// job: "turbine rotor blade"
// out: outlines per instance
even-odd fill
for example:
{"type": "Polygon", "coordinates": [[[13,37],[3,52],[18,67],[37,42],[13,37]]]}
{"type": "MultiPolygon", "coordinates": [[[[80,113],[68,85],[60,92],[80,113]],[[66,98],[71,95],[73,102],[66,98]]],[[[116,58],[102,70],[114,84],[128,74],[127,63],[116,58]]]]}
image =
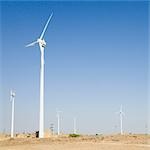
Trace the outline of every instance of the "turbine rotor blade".
{"type": "Polygon", "coordinates": [[[51,19],[53,15],[53,14],[52,12],[43,30],[40,37],[41,40],[44,36],[44,34],[46,30],[51,19]]]}
{"type": "Polygon", "coordinates": [[[28,47],[33,46],[37,43],[39,42],[37,41],[35,41],[25,46],[28,47]]]}

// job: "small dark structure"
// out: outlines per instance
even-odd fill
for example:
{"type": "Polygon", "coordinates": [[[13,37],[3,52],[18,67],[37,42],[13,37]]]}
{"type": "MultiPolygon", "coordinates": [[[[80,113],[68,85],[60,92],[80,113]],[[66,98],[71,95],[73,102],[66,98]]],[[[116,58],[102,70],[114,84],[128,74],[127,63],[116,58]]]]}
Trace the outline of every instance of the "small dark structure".
{"type": "Polygon", "coordinates": [[[36,138],[39,138],[39,131],[36,131],[35,134],[36,134],[36,138]]]}

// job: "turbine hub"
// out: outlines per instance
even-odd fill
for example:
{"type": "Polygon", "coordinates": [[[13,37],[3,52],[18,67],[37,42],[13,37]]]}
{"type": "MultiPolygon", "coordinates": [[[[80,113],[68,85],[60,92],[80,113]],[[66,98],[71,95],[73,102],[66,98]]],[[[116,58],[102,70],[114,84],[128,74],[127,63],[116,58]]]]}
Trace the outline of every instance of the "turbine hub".
{"type": "Polygon", "coordinates": [[[43,39],[39,39],[37,40],[41,46],[45,48],[46,44],[45,40],[43,39]]]}
{"type": "Polygon", "coordinates": [[[13,91],[11,94],[12,97],[15,97],[15,93],[13,91]]]}

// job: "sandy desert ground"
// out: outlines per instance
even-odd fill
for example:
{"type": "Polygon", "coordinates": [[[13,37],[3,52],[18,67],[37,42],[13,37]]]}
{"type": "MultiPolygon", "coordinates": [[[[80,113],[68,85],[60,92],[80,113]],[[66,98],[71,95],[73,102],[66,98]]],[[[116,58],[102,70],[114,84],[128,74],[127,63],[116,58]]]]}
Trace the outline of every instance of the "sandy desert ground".
{"type": "Polygon", "coordinates": [[[149,150],[150,148],[150,136],[148,135],[122,135],[124,136],[118,135],[113,135],[105,136],[101,135],[99,136],[84,136],[76,137],[72,138],[67,136],[63,136],[59,137],[55,136],[47,138],[42,139],[38,139],[34,137],[30,136],[25,137],[21,136],[19,136],[13,139],[11,139],[8,137],[4,137],[0,138],[0,150],[149,150]]]}

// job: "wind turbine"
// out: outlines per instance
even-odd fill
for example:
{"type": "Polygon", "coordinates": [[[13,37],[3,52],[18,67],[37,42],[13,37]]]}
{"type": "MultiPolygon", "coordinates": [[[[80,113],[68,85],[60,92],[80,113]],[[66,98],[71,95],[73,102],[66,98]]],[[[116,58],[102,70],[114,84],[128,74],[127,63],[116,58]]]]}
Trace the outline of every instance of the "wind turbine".
{"type": "Polygon", "coordinates": [[[41,56],[41,60],[40,75],[40,108],[39,123],[39,138],[43,138],[44,136],[44,49],[46,45],[46,43],[44,39],[43,38],[49,23],[53,15],[53,12],[49,17],[47,22],[39,38],[35,41],[25,46],[27,47],[34,46],[36,44],[38,44],[40,48],[41,56]]]}
{"type": "Polygon", "coordinates": [[[120,117],[120,133],[122,136],[123,132],[123,116],[125,115],[123,111],[122,110],[122,104],[120,107],[120,111],[116,113],[118,113],[120,117]]]}
{"type": "Polygon", "coordinates": [[[11,138],[15,137],[14,136],[14,108],[15,104],[14,106],[15,100],[15,91],[14,93],[11,89],[10,94],[10,100],[12,104],[12,108],[11,121],[11,138]]]}
{"type": "Polygon", "coordinates": [[[72,133],[76,134],[77,133],[76,130],[76,118],[73,119],[74,127],[74,132],[72,133]]]}
{"type": "Polygon", "coordinates": [[[63,111],[57,111],[57,134],[60,135],[60,113],[63,111]]]}

